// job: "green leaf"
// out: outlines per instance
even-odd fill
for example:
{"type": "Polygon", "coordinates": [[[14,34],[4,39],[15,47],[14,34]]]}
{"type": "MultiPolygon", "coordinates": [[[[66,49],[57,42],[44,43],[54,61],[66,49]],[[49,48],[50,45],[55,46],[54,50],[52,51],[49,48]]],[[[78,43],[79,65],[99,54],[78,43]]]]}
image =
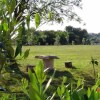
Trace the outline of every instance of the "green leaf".
{"type": "Polygon", "coordinates": [[[14,57],[14,50],[12,46],[6,46],[6,48],[5,48],[7,51],[9,57],[12,58],[14,57]]]}
{"type": "Polygon", "coordinates": [[[29,96],[30,100],[41,100],[39,93],[32,87],[30,87],[29,90],[29,96]]]}
{"type": "MultiPolygon", "coordinates": [[[[5,64],[6,61],[6,59],[3,53],[3,54],[0,52],[0,65],[2,65],[5,64]]],[[[1,66],[0,66],[1,67],[1,66]]]]}
{"type": "Polygon", "coordinates": [[[61,94],[64,94],[65,90],[65,87],[63,83],[61,86],[61,94]]]}
{"type": "Polygon", "coordinates": [[[16,5],[16,1],[14,0],[4,0],[5,3],[7,8],[6,9],[8,10],[9,14],[12,14],[14,12],[16,5]]]}
{"type": "Polygon", "coordinates": [[[48,19],[51,20],[53,19],[53,15],[52,12],[49,12],[48,15],[48,19]]]}
{"type": "Polygon", "coordinates": [[[29,94],[30,100],[40,100],[41,96],[40,95],[40,85],[37,78],[36,74],[31,72],[31,70],[29,70],[28,73],[30,80],[30,85],[31,85],[29,89],[29,94]]]}
{"type": "MultiPolygon", "coordinates": [[[[79,88],[77,91],[78,92],[78,94],[80,97],[81,100],[85,100],[85,98],[88,98],[86,94],[88,92],[85,89],[82,88],[79,88]]],[[[86,99],[87,100],[87,99],[86,99]]]]}
{"type": "Polygon", "coordinates": [[[26,59],[28,57],[30,49],[27,49],[24,53],[24,57],[23,55],[24,59],[26,59]]]}
{"type": "Polygon", "coordinates": [[[100,92],[94,91],[94,100],[100,100],[100,92]]]}
{"type": "Polygon", "coordinates": [[[22,84],[22,88],[25,89],[28,87],[28,81],[24,78],[21,80],[22,84]]]}
{"type": "Polygon", "coordinates": [[[81,81],[82,80],[78,79],[77,84],[77,88],[81,85],[81,81]]]}
{"type": "Polygon", "coordinates": [[[36,74],[31,72],[31,70],[29,70],[28,73],[30,81],[30,83],[35,90],[35,91],[39,91],[39,85],[36,74]]]}
{"type": "Polygon", "coordinates": [[[11,8],[11,12],[10,10],[11,13],[14,12],[16,5],[16,1],[15,0],[11,0],[11,6],[10,4],[11,8]]]}
{"type": "Polygon", "coordinates": [[[63,75],[63,83],[62,81],[63,85],[67,80],[67,77],[64,77],[63,75]]]}
{"type": "Polygon", "coordinates": [[[87,96],[89,97],[91,93],[91,91],[89,87],[87,91],[87,96]]]}
{"type": "Polygon", "coordinates": [[[70,95],[67,89],[66,91],[66,100],[70,100],[70,95]]]}
{"type": "Polygon", "coordinates": [[[0,25],[0,34],[2,30],[2,25],[0,25]]]}
{"type": "Polygon", "coordinates": [[[35,16],[35,23],[37,29],[40,24],[40,17],[39,13],[36,13],[35,16]]]}
{"type": "Polygon", "coordinates": [[[9,100],[9,98],[10,94],[4,93],[3,92],[2,98],[1,96],[0,100],[9,100]]]}
{"type": "Polygon", "coordinates": [[[16,94],[12,94],[11,98],[13,99],[11,100],[18,100],[16,98],[16,94]]]}
{"type": "Polygon", "coordinates": [[[15,58],[19,53],[21,56],[22,49],[22,45],[23,44],[19,43],[16,48],[15,54],[15,58]]]}
{"type": "Polygon", "coordinates": [[[3,24],[3,29],[4,31],[8,31],[8,25],[5,21],[3,24]]]}
{"type": "Polygon", "coordinates": [[[29,96],[28,93],[27,88],[28,86],[28,82],[24,77],[21,81],[22,85],[21,86],[22,91],[29,96]]]}
{"type": "Polygon", "coordinates": [[[13,19],[10,23],[9,27],[12,32],[14,29],[14,23],[15,23],[13,19]]]}
{"type": "Polygon", "coordinates": [[[80,98],[78,94],[78,92],[74,91],[72,95],[72,100],[80,100],[80,98]]]}
{"type": "Polygon", "coordinates": [[[4,4],[5,3],[7,8],[6,8],[10,14],[10,9],[11,9],[10,5],[10,1],[8,0],[4,0],[4,4]]]}
{"type": "Polygon", "coordinates": [[[29,14],[26,18],[27,26],[29,30],[30,20],[30,16],[29,14]]]}
{"type": "MultiPolygon", "coordinates": [[[[100,82],[99,78],[96,82],[96,86],[99,87],[100,86],[100,82]]],[[[95,86],[95,85],[94,84],[94,86],[95,86]]],[[[96,89],[95,88],[95,90],[96,90],[96,89]]]]}
{"type": "Polygon", "coordinates": [[[45,76],[44,69],[44,65],[42,61],[41,61],[36,65],[35,70],[35,72],[38,80],[41,85],[44,81],[45,76]]]}
{"type": "Polygon", "coordinates": [[[88,100],[95,100],[95,94],[94,90],[92,90],[88,100]]]}
{"type": "Polygon", "coordinates": [[[60,96],[63,94],[61,94],[61,90],[59,86],[57,89],[57,93],[59,97],[60,96]]]}

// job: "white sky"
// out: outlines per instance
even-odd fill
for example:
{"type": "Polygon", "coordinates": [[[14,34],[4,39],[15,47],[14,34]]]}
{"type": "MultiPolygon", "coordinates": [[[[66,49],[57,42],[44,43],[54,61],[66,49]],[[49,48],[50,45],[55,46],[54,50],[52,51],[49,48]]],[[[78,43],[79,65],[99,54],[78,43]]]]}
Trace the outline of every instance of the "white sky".
{"type": "Polygon", "coordinates": [[[75,27],[79,27],[87,29],[88,32],[91,33],[89,32],[99,33],[100,31],[100,0],[85,0],[81,1],[83,2],[83,9],[82,10],[78,10],[76,11],[86,24],[85,27],[82,22],[81,24],[77,22],[64,22],[63,26],[62,24],[56,24],[56,23],[53,25],[48,24],[44,25],[43,25],[38,29],[45,30],[64,30],[65,28],[65,26],[71,25],[75,27]]]}

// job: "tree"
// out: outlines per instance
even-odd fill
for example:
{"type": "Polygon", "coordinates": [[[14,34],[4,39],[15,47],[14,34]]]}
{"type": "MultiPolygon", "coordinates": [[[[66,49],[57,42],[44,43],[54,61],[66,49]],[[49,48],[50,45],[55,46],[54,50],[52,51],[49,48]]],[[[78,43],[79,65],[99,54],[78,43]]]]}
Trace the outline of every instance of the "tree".
{"type": "Polygon", "coordinates": [[[54,45],[55,39],[56,35],[55,37],[54,31],[45,31],[44,33],[46,36],[46,43],[49,45],[54,45]]]}
{"type": "Polygon", "coordinates": [[[60,22],[62,19],[60,18],[64,17],[61,15],[65,15],[68,19],[72,19],[74,18],[76,20],[80,20],[78,16],[77,15],[73,10],[74,7],[80,7],[81,9],[81,2],[80,4],[81,0],[48,0],[50,1],[46,0],[32,0],[34,1],[30,0],[29,0],[30,8],[30,13],[33,17],[35,13],[38,12],[41,16],[43,19],[47,19],[49,18],[51,20],[60,22]]]}
{"type": "Polygon", "coordinates": [[[41,45],[46,45],[46,42],[47,34],[45,34],[45,31],[38,31],[39,35],[38,33],[38,36],[35,37],[38,37],[38,43],[36,44],[41,45]]]}
{"type": "Polygon", "coordinates": [[[67,39],[68,37],[68,36],[67,32],[63,31],[57,31],[56,35],[57,34],[59,34],[60,40],[59,41],[61,45],[64,45],[68,43],[67,39]]]}
{"type": "Polygon", "coordinates": [[[89,36],[87,30],[79,28],[75,28],[71,26],[67,26],[66,29],[66,30],[69,34],[69,42],[70,44],[73,40],[75,43],[76,44],[82,44],[83,42],[82,41],[84,37],[85,41],[88,37],[89,36]]]}
{"type": "Polygon", "coordinates": [[[91,42],[91,44],[95,44],[93,43],[98,44],[100,43],[100,33],[97,34],[93,33],[91,34],[89,34],[89,39],[91,42]]]}
{"type": "Polygon", "coordinates": [[[73,32],[69,32],[69,44],[72,44],[73,40],[75,44],[75,34],[73,32]]]}
{"type": "Polygon", "coordinates": [[[58,34],[55,39],[55,41],[54,45],[60,45],[60,36],[58,34]]]}
{"type": "Polygon", "coordinates": [[[34,39],[35,37],[34,33],[35,35],[35,28],[31,28],[26,30],[27,36],[27,45],[32,45],[36,43],[37,43],[37,39],[34,39]],[[34,43],[34,41],[35,41],[35,42],[34,43]]]}
{"type": "Polygon", "coordinates": [[[85,29],[82,30],[81,28],[80,35],[80,42],[82,45],[82,41],[83,39],[87,39],[89,35],[88,34],[87,30],[85,29]]]}
{"type": "MultiPolygon", "coordinates": [[[[63,16],[67,16],[65,17],[69,20],[75,19],[77,21],[81,21],[81,20],[78,16],[74,11],[73,9],[76,7],[79,8],[81,8],[81,0],[48,0],[50,1],[46,0],[15,0],[16,7],[14,11],[14,16],[16,20],[16,21],[20,21],[24,20],[24,19],[28,13],[30,17],[31,15],[31,19],[35,20],[34,19],[36,18],[34,18],[36,13],[38,13],[41,17],[40,19],[42,25],[42,21],[44,23],[48,21],[55,21],[59,22],[63,21],[63,16]]],[[[8,0],[11,1],[13,0],[8,0]]]]}
{"type": "Polygon", "coordinates": [[[20,41],[22,42],[22,45],[26,45],[28,41],[27,40],[28,37],[26,32],[27,32],[25,28],[25,23],[23,22],[21,26],[20,33],[20,35],[18,35],[17,42],[20,41]]]}
{"type": "Polygon", "coordinates": [[[20,70],[18,67],[18,65],[16,61],[16,58],[19,54],[23,57],[21,58],[26,58],[28,56],[29,52],[29,50],[26,50],[23,56],[22,55],[22,45],[25,41],[25,36],[24,38],[25,32],[24,34],[25,30],[25,25],[23,25],[27,23],[27,28],[29,25],[29,20],[27,20],[27,18],[22,19],[24,20],[18,20],[14,17],[14,13],[16,8],[17,7],[16,2],[15,0],[0,0],[0,42],[2,46],[1,45],[0,52],[0,75],[1,73],[3,68],[6,68],[7,66],[13,70],[16,72],[17,70],[17,73],[19,69],[20,70]],[[13,47],[13,44],[12,39],[15,39],[15,37],[19,37],[17,39],[18,42],[15,50],[13,47]],[[14,70],[15,66],[17,68],[14,70]]]}
{"type": "Polygon", "coordinates": [[[86,41],[84,37],[82,40],[82,44],[85,45],[86,43],[86,41]]]}

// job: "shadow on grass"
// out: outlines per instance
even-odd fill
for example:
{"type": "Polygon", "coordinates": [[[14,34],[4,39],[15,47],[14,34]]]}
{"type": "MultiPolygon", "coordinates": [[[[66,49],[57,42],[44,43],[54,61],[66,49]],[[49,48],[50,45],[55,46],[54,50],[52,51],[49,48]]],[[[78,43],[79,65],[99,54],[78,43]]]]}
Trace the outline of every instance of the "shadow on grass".
{"type": "MultiPolygon", "coordinates": [[[[56,70],[54,77],[55,78],[63,77],[64,76],[68,78],[73,78],[73,75],[68,71],[62,71],[56,70]]],[[[49,71],[48,69],[47,75],[52,76],[53,72],[54,74],[54,69],[50,69],[49,71]]]]}
{"type": "Polygon", "coordinates": [[[91,76],[89,74],[83,73],[81,75],[84,79],[85,81],[84,82],[85,86],[84,84],[85,88],[86,88],[90,87],[94,85],[95,85],[95,79],[91,76]]]}
{"type": "MultiPolygon", "coordinates": [[[[63,77],[67,77],[67,80],[65,84],[71,83],[69,82],[73,79],[74,79],[73,75],[68,71],[62,71],[56,70],[55,74],[50,86],[49,87],[47,93],[48,96],[52,95],[54,92],[55,91],[57,90],[58,86],[60,86],[62,82],[63,78],[63,77]]],[[[50,69],[46,72],[47,76],[47,79],[44,84],[46,84],[50,78],[53,74],[54,73],[54,69],[50,69]]],[[[60,98],[56,95],[54,99],[55,100],[60,100],[60,98]]]]}

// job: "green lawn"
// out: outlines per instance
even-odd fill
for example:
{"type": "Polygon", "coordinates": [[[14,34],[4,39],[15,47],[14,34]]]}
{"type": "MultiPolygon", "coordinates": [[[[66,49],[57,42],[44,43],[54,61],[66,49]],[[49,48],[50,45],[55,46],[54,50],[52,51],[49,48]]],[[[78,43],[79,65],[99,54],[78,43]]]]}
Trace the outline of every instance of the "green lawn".
{"type": "MultiPolygon", "coordinates": [[[[74,67],[75,66],[77,69],[77,73],[79,69],[80,73],[81,71],[84,72],[88,72],[86,73],[91,72],[92,74],[92,67],[90,63],[91,57],[95,58],[99,61],[97,62],[100,62],[100,45],[66,45],[64,46],[25,46],[23,47],[23,51],[30,48],[30,53],[29,57],[25,60],[21,60],[20,63],[23,65],[31,64],[35,64],[40,60],[35,58],[33,58],[37,55],[55,55],[59,57],[60,59],[55,60],[55,68],[61,70],[69,70],[65,68],[64,62],[67,61],[72,61],[74,67]]],[[[99,69],[100,65],[100,63],[98,66],[99,69]]]]}

